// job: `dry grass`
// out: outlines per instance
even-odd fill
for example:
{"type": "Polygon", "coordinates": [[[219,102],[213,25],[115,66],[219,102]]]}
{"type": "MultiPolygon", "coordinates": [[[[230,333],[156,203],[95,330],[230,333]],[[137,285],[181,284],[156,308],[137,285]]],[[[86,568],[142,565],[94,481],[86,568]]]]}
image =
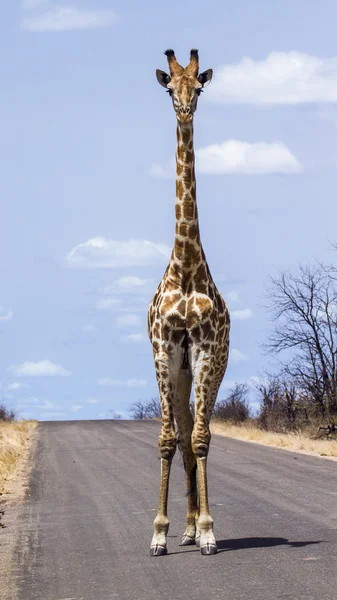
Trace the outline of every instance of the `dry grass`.
{"type": "Polygon", "coordinates": [[[30,436],[38,423],[35,421],[13,421],[7,422],[0,421],[0,493],[2,492],[6,481],[14,469],[18,460],[22,454],[26,446],[30,436]]]}
{"type": "Polygon", "coordinates": [[[212,420],[210,428],[212,433],[218,434],[244,441],[252,442],[284,449],[337,460],[337,440],[316,440],[311,438],[303,433],[300,434],[267,432],[259,429],[252,423],[240,426],[225,422],[212,420]]]}

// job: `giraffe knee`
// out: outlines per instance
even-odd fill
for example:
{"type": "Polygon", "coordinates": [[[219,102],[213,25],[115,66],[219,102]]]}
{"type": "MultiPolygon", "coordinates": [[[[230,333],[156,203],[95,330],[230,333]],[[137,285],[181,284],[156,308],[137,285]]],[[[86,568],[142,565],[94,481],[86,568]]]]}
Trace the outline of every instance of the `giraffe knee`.
{"type": "Polygon", "coordinates": [[[209,450],[210,441],[211,435],[209,430],[205,430],[202,432],[193,432],[192,437],[192,448],[193,452],[196,457],[201,458],[207,457],[209,450]]]}
{"type": "Polygon", "coordinates": [[[166,460],[172,460],[173,457],[176,451],[177,440],[176,439],[176,435],[172,433],[172,435],[168,437],[168,436],[162,437],[164,436],[159,436],[158,444],[159,450],[161,457],[162,458],[166,460]]]}

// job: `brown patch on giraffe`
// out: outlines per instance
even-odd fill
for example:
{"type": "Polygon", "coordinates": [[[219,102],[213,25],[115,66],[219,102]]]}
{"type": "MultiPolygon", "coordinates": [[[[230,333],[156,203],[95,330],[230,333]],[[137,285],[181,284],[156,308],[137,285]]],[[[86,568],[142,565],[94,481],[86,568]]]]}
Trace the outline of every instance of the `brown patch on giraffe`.
{"type": "Polygon", "coordinates": [[[185,242],[185,252],[189,259],[189,263],[192,265],[195,265],[199,263],[200,259],[200,248],[187,240],[185,242]]]}
{"type": "Polygon", "coordinates": [[[179,203],[176,203],[175,208],[176,219],[179,221],[181,218],[181,207],[179,203]]]}
{"type": "Polygon", "coordinates": [[[186,152],[185,159],[188,163],[192,163],[194,159],[194,155],[193,151],[190,151],[190,150],[186,152]]]}
{"type": "Polygon", "coordinates": [[[172,291],[176,290],[176,283],[169,278],[168,277],[165,281],[165,287],[164,285],[165,291],[172,291]]]}
{"type": "Polygon", "coordinates": [[[187,304],[186,317],[186,324],[187,328],[193,328],[197,325],[204,322],[208,317],[213,309],[213,303],[209,297],[205,296],[201,296],[197,293],[192,293],[189,299],[187,304]]]}
{"type": "Polygon", "coordinates": [[[187,127],[186,129],[182,129],[181,134],[182,141],[186,148],[187,145],[188,146],[189,143],[191,138],[191,134],[189,129],[187,127]]]}
{"type": "MultiPolygon", "coordinates": [[[[184,188],[183,183],[181,179],[178,179],[176,182],[176,196],[178,199],[182,199],[184,192],[184,188]]],[[[180,217],[179,218],[180,220],[180,217]]]]}
{"type": "Polygon", "coordinates": [[[160,336],[160,323],[156,321],[153,327],[153,333],[155,338],[159,338],[160,336]]]}
{"type": "Polygon", "coordinates": [[[210,313],[213,309],[213,303],[211,299],[209,297],[205,296],[200,296],[196,293],[195,300],[196,306],[197,306],[201,314],[205,317],[205,316],[210,314],[210,313]]]}
{"type": "Polygon", "coordinates": [[[192,200],[185,200],[183,206],[183,212],[185,219],[189,220],[193,220],[194,218],[194,201],[192,200]]]}
{"type": "Polygon", "coordinates": [[[179,225],[179,234],[182,236],[187,237],[189,235],[188,232],[188,227],[186,223],[183,223],[179,225]]]}
{"type": "Polygon", "coordinates": [[[203,338],[207,340],[210,338],[211,328],[211,324],[209,320],[205,321],[207,322],[202,323],[201,327],[203,336],[203,338]]]}
{"type": "Polygon", "coordinates": [[[193,328],[193,341],[200,342],[201,338],[201,330],[200,326],[193,328]]]}
{"type": "Polygon", "coordinates": [[[168,311],[172,310],[175,305],[177,300],[174,294],[166,294],[163,298],[159,308],[159,311],[161,315],[165,315],[168,311]]]}
{"type": "Polygon", "coordinates": [[[184,334],[181,330],[177,329],[172,331],[171,339],[172,343],[176,346],[180,344],[183,338],[184,334]]]}
{"type": "Polygon", "coordinates": [[[184,255],[184,242],[178,239],[176,239],[175,242],[175,248],[174,246],[175,252],[175,256],[181,261],[184,255]]]}
{"type": "Polygon", "coordinates": [[[162,334],[161,336],[162,340],[168,340],[170,339],[170,335],[171,331],[170,329],[164,321],[162,328],[162,334]]]}
{"type": "Polygon", "coordinates": [[[199,235],[199,227],[195,224],[191,224],[189,228],[189,238],[194,239],[196,239],[199,235]]]}
{"type": "Polygon", "coordinates": [[[163,318],[170,328],[175,329],[181,330],[185,329],[185,318],[181,316],[177,313],[172,313],[174,314],[164,315],[163,318]]]}
{"type": "Polygon", "coordinates": [[[195,282],[197,283],[201,283],[206,281],[206,270],[204,264],[201,263],[197,269],[196,273],[195,274],[195,282]]]}
{"type": "Polygon", "coordinates": [[[185,317],[186,309],[186,301],[183,299],[182,298],[176,308],[176,309],[180,314],[181,315],[185,317]]]}

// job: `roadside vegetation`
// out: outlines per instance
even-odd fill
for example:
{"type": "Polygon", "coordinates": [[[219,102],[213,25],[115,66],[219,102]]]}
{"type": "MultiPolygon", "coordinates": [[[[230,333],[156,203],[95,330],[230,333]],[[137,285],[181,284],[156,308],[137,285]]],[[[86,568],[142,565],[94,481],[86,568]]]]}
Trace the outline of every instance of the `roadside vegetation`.
{"type": "Polygon", "coordinates": [[[8,478],[13,471],[28,442],[30,436],[38,423],[35,421],[15,421],[15,412],[5,407],[5,404],[0,404],[0,497],[3,492],[5,484],[8,478]]]}

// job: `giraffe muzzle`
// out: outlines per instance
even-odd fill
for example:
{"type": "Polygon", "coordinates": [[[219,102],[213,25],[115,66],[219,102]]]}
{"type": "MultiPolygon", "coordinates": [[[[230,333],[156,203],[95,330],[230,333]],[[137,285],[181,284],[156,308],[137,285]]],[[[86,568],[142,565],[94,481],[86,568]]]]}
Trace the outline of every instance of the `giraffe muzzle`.
{"type": "Polygon", "coordinates": [[[178,110],[177,113],[177,118],[180,122],[185,123],[191,122],[193,118],[193,114],[190,106],[181,105],[178,110]]]}

